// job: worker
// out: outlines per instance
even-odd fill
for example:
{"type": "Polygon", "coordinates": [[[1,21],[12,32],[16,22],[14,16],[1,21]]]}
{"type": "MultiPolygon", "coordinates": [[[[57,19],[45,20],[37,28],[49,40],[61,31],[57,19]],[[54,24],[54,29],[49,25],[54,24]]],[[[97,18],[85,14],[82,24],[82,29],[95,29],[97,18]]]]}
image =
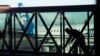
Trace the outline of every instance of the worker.
{"type": "Polygon", "coordinates": [[[69,43],[74,41],[75,39],[75,41],[72,46],[70,50],[69,51],[70,54],[71,52],[74,48],[79,46],[84,52],[85,54],[89,56],[90,54],[89,55],[89,50],[87,46],[86,47],[85,39],[84,35],[82,33],[75,29],[70,29],[66,28],[65,30],[66,32],[69,36],[68,40],[66,41],[66,45],[64,46],[65,48],[68,44],[69,43]]]}

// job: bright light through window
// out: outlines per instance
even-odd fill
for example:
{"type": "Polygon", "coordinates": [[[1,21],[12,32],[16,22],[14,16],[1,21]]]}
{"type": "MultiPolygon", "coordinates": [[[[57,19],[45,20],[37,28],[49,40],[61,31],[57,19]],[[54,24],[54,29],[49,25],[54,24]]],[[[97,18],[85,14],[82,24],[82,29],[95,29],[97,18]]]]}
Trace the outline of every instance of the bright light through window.
{"type": "Polygon", "coordinates": [[[23,3],[24,7],[34,7],[47,6],[65,6],[78,5],[95,5],[96,4],[96,0],[2,0],[1,2],[0,0],[0,5],[3,4],[1,5],[6,5],[4,4],[9,5],[12,7],[18,7],[18,3],[23,3]]]}

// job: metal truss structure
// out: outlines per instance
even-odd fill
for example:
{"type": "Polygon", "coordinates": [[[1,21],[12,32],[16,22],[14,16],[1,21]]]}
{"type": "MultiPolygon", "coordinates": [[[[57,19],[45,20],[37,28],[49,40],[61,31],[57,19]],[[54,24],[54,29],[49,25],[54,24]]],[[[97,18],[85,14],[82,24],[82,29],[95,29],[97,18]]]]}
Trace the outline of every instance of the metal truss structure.
{"type": "MultiPolygon", "coordinates": [[[[87,18],[86,23],[85,21],[83,28],[82,26],[81,33],[82,33],[87,26],[89,26],[89,21],[90,21],[93,16],[95,20],[95,5],[87,6],[89,5],[83,5],[85,6],[81,5],[83,6],[65,6],[49,7],[31,7],[15,8],[9,8],[4,10],[0,10],[0,13],[6,13],[5,25],[3,30],[2,33],[2,37],[4,37],[0,40],[2,40],[2,46],[1,44],[2,48],[0,50],[0,54],[3,55],[7,54],[14,55],[21,55],[19,54],[27,55],[31,55],[35,56],[33,55],[40,56],[44,55],[47,56],[61,56],[65,55],[72,56],[77,55],[82,56],[80,55],[84,56],[86,54],[79,54],[77,48],[72,52],[74,52],[73,54],[69,54],[64,51],[66,51],[65,48],[61,48],[65,46],[65,31],[64,31],[66,23],[65,25],[66,22],[68,26],[70,29],[74,29],[73,28],[68,20],[67,16],[65,16],[65,13],[70,12],[87,12],[87,16],[88,14],[87,18]],[[59,21],[60,25],[59,24],[60,28],[60,31],[61,29],[60,36],[60,43],[61,41],[60,48],[56,41],[54,37],[51,33],[50,31],[53,26],[54,26],[55,22],[56,21],[58,16],[60,16],[60,23],[59,21]],[[47,38],[48,34],[50,35],[50,39],[52,40],[54,45],[55,45],[57,51],[55,52],[41,52],[40,49],[41,49],[43,44],[47,38]],[[30,24],[31,24],[32,20],[36,21],[35,22],[35,33],[36,33],[34,37],[36,38],[34,38],[35,40],[35,44],[33,44],[31,40],[30,40],[28,35],[26,34],[26,30],[27,31],[30,24]],[[26,27],[24,28],[21,22],[19,17],[18,17],[17,13],[32,13],[32,16],[31,16],[29,21],[26,27]],[[43,13],[48,13],[51,12],[57,12],[57,13],[52,22],[50,26],[51,27],[48,27],[42,15],[40,14],[43,13]],[[38,35],[38,19],[41,20],[41,21],[43,25],[43,26],[47,32],[46,33],[43,38],[41,42],[39,44],[38,35]],[[30,47],[31,45],[32,51],[18,50],[20,49],[18,49],[21,44],[21,43],[23,40],[23,38],[26,38],[28,40],[30,47]],[[18,38],[20,38],[18,42],[16,42],[16,19],[20,25],[20,26],[23,31],[22,35],[18,38]],[[8,37],[9,41],[7,43],[6,36],[6,32],[8,32],[9,38],[8,37]],[[7,28],[8,30],[8,31],[6,30],[7,28]],[[92,13],[89,13],[90,12],[92,13]],[[13,30],[15,31],[12,31],[13,30]]],[[[92,56],[92,53],[95,52],[95,47],[94,49],[95,42],[93,45],[93,46],[90,51],[91,55],[92,56]]],[[[89,41],[90,40],[89,31],[89,27],[88,28],[88,35],[87,40],[89,41]]],[[[88,41],[88,45],[89,47],[90,43],[88,41]]],[[[95,36],[91,36],[94,37],[94,41],[95,41],[95,36]]],[[[95,55],[94,53],[93,55],[95,55]]]]}

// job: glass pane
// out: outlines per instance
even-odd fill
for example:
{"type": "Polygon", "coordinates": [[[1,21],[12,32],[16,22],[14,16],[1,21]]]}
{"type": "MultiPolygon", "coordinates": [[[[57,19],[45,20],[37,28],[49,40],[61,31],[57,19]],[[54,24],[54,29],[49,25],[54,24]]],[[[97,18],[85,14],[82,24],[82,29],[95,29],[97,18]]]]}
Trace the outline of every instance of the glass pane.
{"type": "MultiPolygon", "coordinates": [[[[35,42],[36,36],[36,27],[37,25],[37,30],[38,48],[43,40],[44,36],[46,37],[46,38],[43,43],[42,46],[41,46],[39,51],[42,52],[54,52],[58,51],[58,49],[55,44],[54,41],[55,41],[58,47],[61,48],[61,44],[64,45],[64,41],[65,43],[68,39],[69,38],[69,34],[67,34],[64,30],[66,29],[63,29],[63,22],[65,23],[65,28],[70,28],[67,22],[65,21],[67,20],[62,20],[66,18],[73,29],[75,29],[79,31],[80,33],[82,29],[85,24],[85,23],[88,19],[88,13],[89,15],[90,16],[92,12],[90,10],[89,14],[88,12],[65,12],[65,18],[62,17],[64,16],[60,13],[56,12],[39,12],[34,14],[34,12],[32,13],[18,13],[13,14],[11,18],[12,20],[12,32],[14,32],[14,22],[15,24],[15,30],[16,34],[14,37],[14,33],[12,33],[13,37],[12,42],[13,40],[12,44],[13,48],[14,51],[14,47],[19,43],[19,41],[21,38],[24,32],[23,29],[25,29],[29,22],[31,18],[32,18],[31,22],[27,30],[25,35],[24,35],[22,40],[18,48],[18,50],[30,51],[34,51],[32,47],[33,44],[33,46],[34,47],[36,46],[35,42]],[[50,30],[50,31],[48,29],[49,29],[51,25],[54,20],[55,19],[56,19],[54,23],[54,24],[50,30]],[[37,19],[37,24],[35,27],[36,22],[35,20],[37,19]],[[14,17],[15,14],[18,16],[14,17]],[[28,40],[27,37],[28,37],[30,39],[28,40]],[[21,26],[22,23],[23,28],[21,26]],[[21,24],[19,23],[20,20],[21,24]],[[48,31],[49,31],[49,33],[47,34],[48,31]],[[45,36],[46,34],[48,35],[47,36],[45,36]],[[55,39],[50,38],[52,37],[55,39]],[[31,42],[32,44],[32,46],[30,43],[31,42]],[[66,38],[64,39],[63,39],[64,37],[66,38]],[[15,18],[15,23],[14,21],[15,18]],[[30,40],[30,41],[29,43],[29,40],[30,40]],[[19,18],[19,21],[18,20],[19,18]],[[65,32],[65,35],[64,34],[65,32]],[[62,36],[62,39],[61,38],[62,36]]],[[[94,15],[93,15],[90,20],[89,22],[84,29],[85,30],[81,33],[85,36],[85,40],[86,46],[87,46],[91,49],[90,50],[93,48],[94,44],[94,15]]],[[[5,24],[9,24],[7,23],[9,20],[8,21],[9,17],[9,14],[4,13],[0,13],[0,31],[2,32],[4,29],[5,24]],[[7,22],[6,23],[6,18],[7,18],[7,22]]],[[[6,32],[5,39],[8,45],[10,45],[9,40],[10,40],[9,31],[8,33],[9,29],[9,28],[7,25],[7,30],[6,32]]],[[[65,49],[65,53],[68,53],[73,44],[74,44],[75,40],[74,41],[69,43],[65,49]]],[[[78,49],[78,54],[84,54],[81,48],[79,46],[78,49]]],[[[2,43],[3,43],[2,39],[0,39],[0,49],[2,49],[2,43]]],[[[4,49],[7,49],[6,46],[7,45],[4,45],[4,49]]],[[[73,51],[72,52],[73,54],[73,51]]]]}

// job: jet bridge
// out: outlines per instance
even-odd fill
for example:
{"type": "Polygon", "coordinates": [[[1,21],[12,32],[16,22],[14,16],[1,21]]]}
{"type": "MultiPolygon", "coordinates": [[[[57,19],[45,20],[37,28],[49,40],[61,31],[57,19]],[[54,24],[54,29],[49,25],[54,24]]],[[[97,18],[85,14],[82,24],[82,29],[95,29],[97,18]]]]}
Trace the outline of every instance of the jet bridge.
{"type": "MultiPolygon", "coordinates": [[[[96,37],[95,37],[94,33],[93,36],[90,36],[89,30],[90,28],[90,23],[91,25],[90,21],[93,20],[93,25],[92,25],[95,30],[94,25],[96,5],[82,5],[80,6],[57,6],[41,7],[30,7],[16,8],[12,8],[0,9],[0,15],[5,14],[5,19],[3,23],[3,30],[2,30],[0,35],[2,36],[0,40],[0,55],[30,55],[42,56],[43,55],[47,56],[50,55],[50,56],[52,55],[57,56],[55,55],[60,56],[67,55],[72,56],[77,55],[81,56],[86,55],[83,51],[79,46],[75,48],[74,49],[69,55],[66,48],[67,48],[67,47],[63,49],[62,47],[64,47],[66,43],[67,40],[65,32],[65,28],[66,28],[65,26],[67,25],[67,28],[71,29],[75,29],[74,28],[70,22],[71,22],[69,18],[70,18],[72,17],[67,17],[66,13],[67,14],[68,13],[70,14],[71,12],[73,16],[73,13],[83,13],[85,14],[84,18],[86,19],[84,20],[82,19],[84,23],[80,30],[80,31],[82,34],[87,27],[87,32],[88,36],[87,34],[85,41],[86,39],[87,44],[86,44],[89,49],[90,54],[94,56],[95,56],[95,50],[94,45],[95,47],[95,42],[94,42],[96,37]],[[23,26],[20,19],[19,14],[20,13],[31,13],[30,19],[27,25],[26,26],[26,27],[23,26]],[[56,40],[50,30],[52,29],[57,20],[58,20],[59,24],[60,35],[59,35],[60,37],[58,39],[59,41],[56,40]],[[46,33],[43,38],[42,38],[40,42],[39,40],[38,29],[39,23],[41,20],[42,25],[46,31],[46,33]],[[30,38],[26,32],[27,32],[28,28],[32,22],[34,22],[35,28],[35,32],[34,36],[31,36],[35,38],[30,38]],[[45,13],[48,13],[48,18],[50,14],[51,15],[54,15],[49,13],[53,13],[55,14],[52,21],[49,26],[50,27],[48,27],[45,17],[44,18],[43,13],[47,16],[45,13]],[[49,47],[54,49],[55,50],[54,52],[48,51],[46,52],[41,49],[46,49],[45,45],[48,44],[48,46],[49,47]],[[19,31],[16,31],[17,27],[17,24],[20,24],[18,25],[22,31],[22,34],[19,36],[15,33],[19,31]],[[52,44],[47,41],[48,37],[49,35],[49,38],[52,42],[52,44]],[[49,46],[50,44],[52,45],[53,43],[53,47],[51,47],[49,46]],[[91,45],[91,41],[92,39],[92,43],[91,45]],[[7,30],[8,28],[8,32],[7,30]],[[9,36],[6,36],[7,35],[9,36]]],[[[79,18],[76,20],[81,19],[78,15],[80,14],[77,15],[79,18]]],[[[69,51],[71,48],[71,46],[70,46],[69,51]]],[[[1,21],[1,17],[0,19],[1,21]]],[[[72,45],[74,44],[70,44],[72,45]]],[[[74,16],[73,17],[74,19],[74,16]]]]}

